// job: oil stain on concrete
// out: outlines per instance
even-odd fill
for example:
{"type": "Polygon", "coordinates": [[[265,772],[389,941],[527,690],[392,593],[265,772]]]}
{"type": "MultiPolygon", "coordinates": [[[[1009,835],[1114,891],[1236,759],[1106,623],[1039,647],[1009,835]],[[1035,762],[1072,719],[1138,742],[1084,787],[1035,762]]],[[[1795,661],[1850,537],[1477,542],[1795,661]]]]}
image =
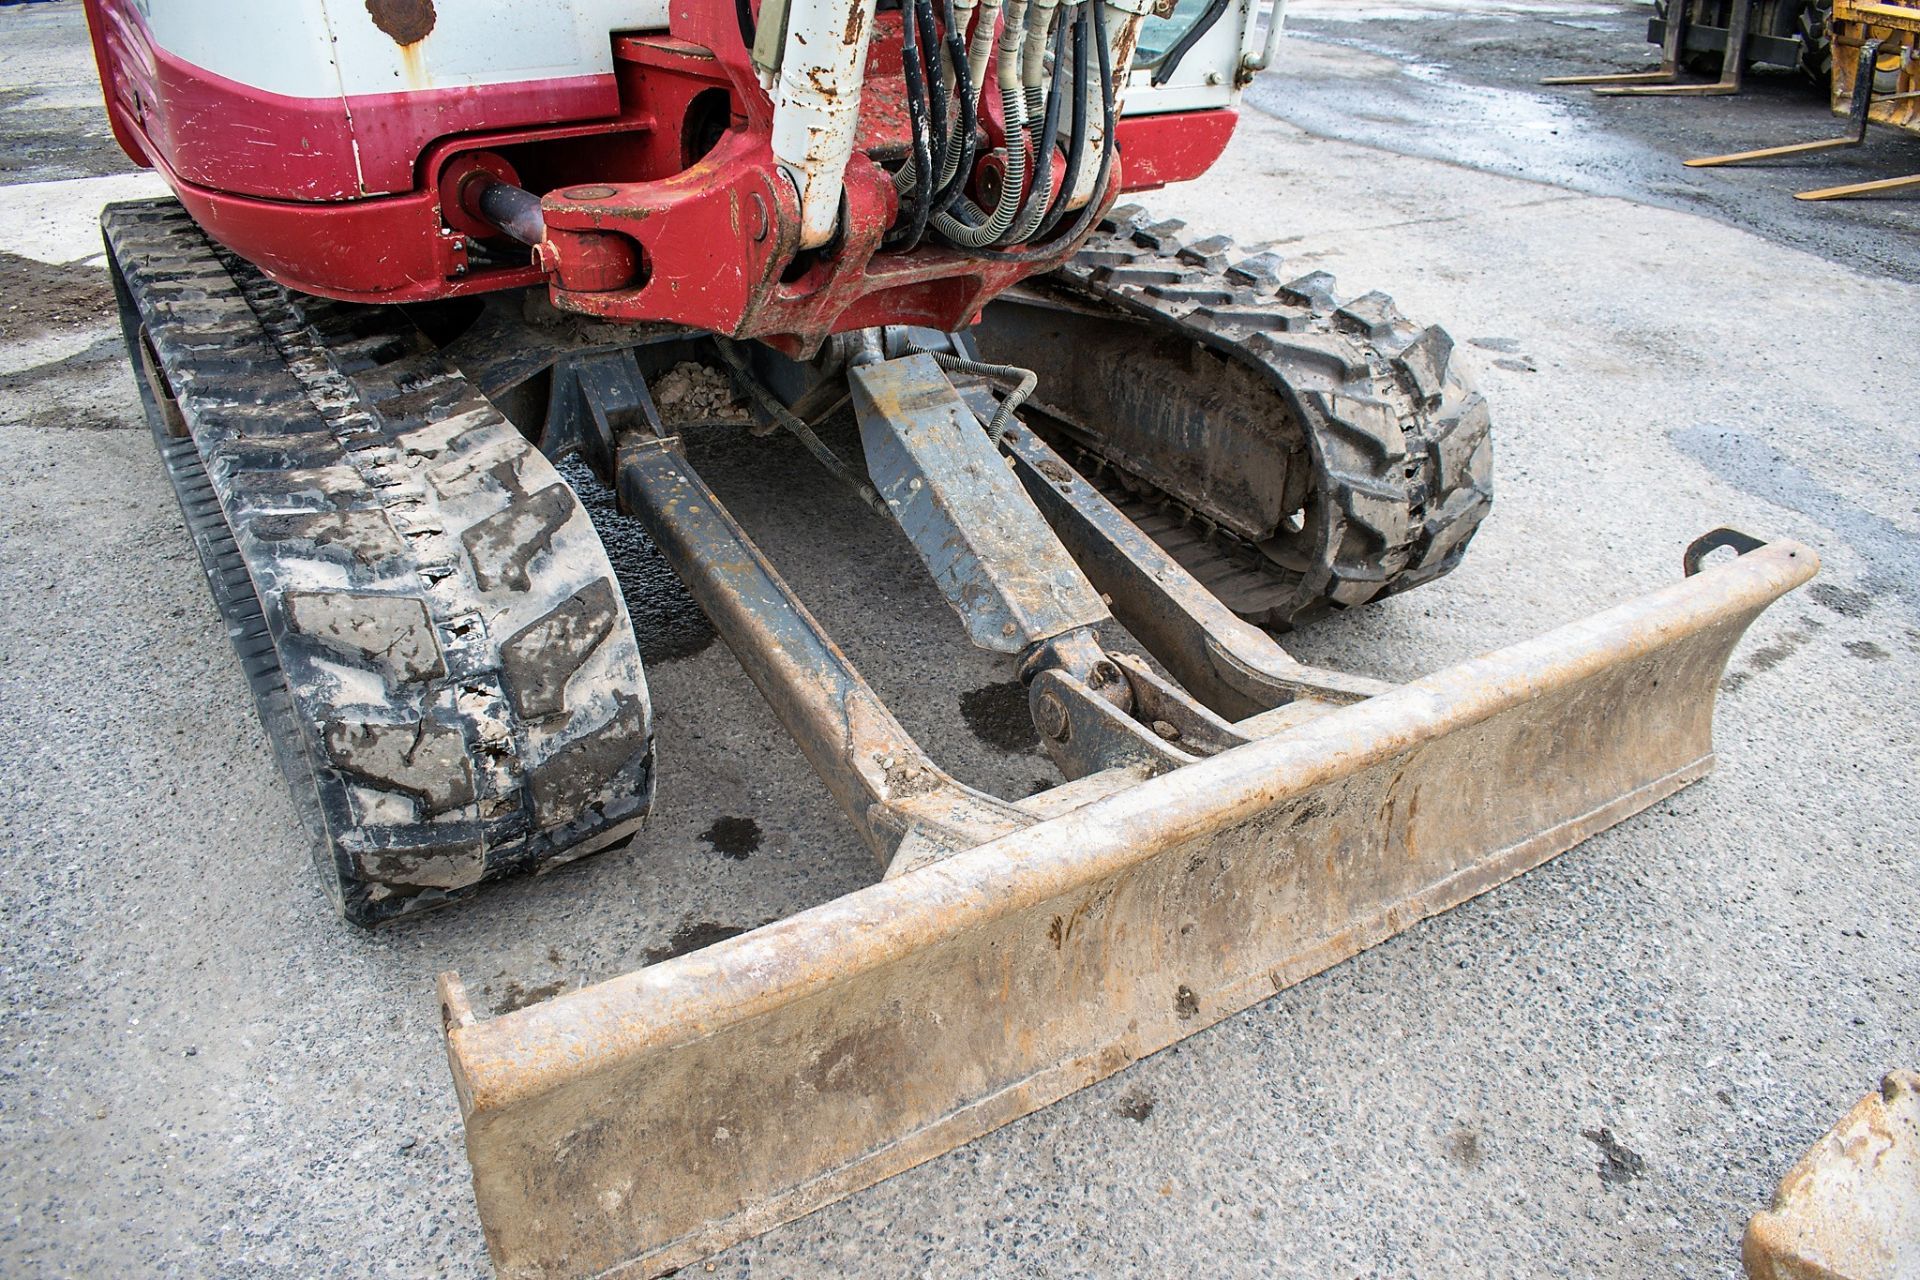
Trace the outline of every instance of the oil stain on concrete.
{"type": "Polygon", "coordinates": [[[747,931],[745,927],[726,925],[711,921],[689,921],[683,921],[663,945],[645,949],[644,954],[647,964],[657,963],[696,951],[747,931]]]}
{"type": "Polygon", "coordinates": [[[1039,739],[1030,714],[1026,688],[1017,679],[985,686],[960,695],[960,708],[964,718],[977,738],[1010,754],[1029,753],[1038,747],[1039,739]]]}
{"type": "Polygon", "coordinates": [[[700,838],[724,858],[737,861],[745,861],[760,848],[762,833],[759,824],[750,817],[722,816],[715,819],[700,838]]]}

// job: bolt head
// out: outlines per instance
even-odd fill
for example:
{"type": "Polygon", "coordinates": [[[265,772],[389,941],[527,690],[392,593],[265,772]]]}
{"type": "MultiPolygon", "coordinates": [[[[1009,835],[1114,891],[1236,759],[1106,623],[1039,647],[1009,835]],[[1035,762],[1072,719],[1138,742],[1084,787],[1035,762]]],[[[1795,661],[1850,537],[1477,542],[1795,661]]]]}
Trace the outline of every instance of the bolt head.
{"type": "Polygon", "coordinates": [[[1033,703],[1033,714],[1036,726],[1047,738],[1057,741],[1063,741],[1067,738],[1069,729],[1067,711],[1064,703],[1056,693],[1045,692],[1033,703]]]}

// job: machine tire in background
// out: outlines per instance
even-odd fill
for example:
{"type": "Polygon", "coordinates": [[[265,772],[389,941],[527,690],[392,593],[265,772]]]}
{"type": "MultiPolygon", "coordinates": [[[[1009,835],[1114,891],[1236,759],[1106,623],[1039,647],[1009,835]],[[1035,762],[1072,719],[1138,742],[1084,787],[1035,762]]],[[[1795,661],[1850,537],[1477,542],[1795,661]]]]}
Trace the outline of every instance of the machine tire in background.
{"type": "Polygon", "coordinates": [[[1830,90],[1833,67],[1833,52],[1831,32],[1833,0],[1807,0],[1798,13],[1796,21],[1801,43],[1800,70],[1824,92],[1830,90]]]}

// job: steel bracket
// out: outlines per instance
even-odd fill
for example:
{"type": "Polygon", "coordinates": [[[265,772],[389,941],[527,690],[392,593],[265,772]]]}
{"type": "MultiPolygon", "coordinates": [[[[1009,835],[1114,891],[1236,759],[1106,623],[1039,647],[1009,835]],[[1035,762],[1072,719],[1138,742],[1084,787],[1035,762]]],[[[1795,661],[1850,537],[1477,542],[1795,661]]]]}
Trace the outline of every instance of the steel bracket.
{"type": "Polygon", "coordinates": [[[1105,621],[1109,611],[1035,508],[944,373],[929,354],[912,354],[852,368],[849,377],[870,475],[880,495],[965,624],[972,643],[989,650],[1019,654],[1039,642],[1105,621]]]}

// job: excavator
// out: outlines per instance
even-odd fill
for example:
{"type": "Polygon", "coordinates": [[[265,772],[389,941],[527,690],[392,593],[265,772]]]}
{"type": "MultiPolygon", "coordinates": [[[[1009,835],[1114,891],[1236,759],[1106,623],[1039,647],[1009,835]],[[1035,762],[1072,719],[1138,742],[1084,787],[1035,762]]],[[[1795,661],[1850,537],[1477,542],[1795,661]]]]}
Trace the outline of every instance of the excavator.
{"type": "Polygon", "coordinates": [[[658,743],[635,623],[650,590],[684,591],[703,610],[877,862],[872,883],[751,931],[492,1018],[476,1014],[457,974],[439,976],[439,1001],[481,1225],[501,1276],[659,1276],[967,1142],[1523,872],[1707,773],[1718,677],[1749,622],[1817,569],[1807,547],[1717,529],[1685,551],[1682,577],[1646,596],[1403,685],[1298,662],[1279,641],[1292,628],[1427,584],[1457,567],[1491,506],[1490,418],[1443,329],[1408,320],[1382,292],[1341,295],[1328,275],[1150,214],[1122,197],[1199,177],[1226,154],[1240,92],[1272,58],[1282,15],[1245,0],[86,0],[95,57],[117,141],[173,195],[107,207],[101,221],[130,358],[161,457],[338,913],[354,926],[393,926],[501,880],[639,840],[672,740],[658,743]],[[781,432],[920,557],[968,640],[1014,665],[1058,782],[1028,796],[998,797],[959,781],[904,727],[689,461],[690,424],[656,388],[693,368],[748,408],[743,447],[781,432]],[[677,582],[621,578],[595,525],[594,503],[637,522],[677,582]]]}

